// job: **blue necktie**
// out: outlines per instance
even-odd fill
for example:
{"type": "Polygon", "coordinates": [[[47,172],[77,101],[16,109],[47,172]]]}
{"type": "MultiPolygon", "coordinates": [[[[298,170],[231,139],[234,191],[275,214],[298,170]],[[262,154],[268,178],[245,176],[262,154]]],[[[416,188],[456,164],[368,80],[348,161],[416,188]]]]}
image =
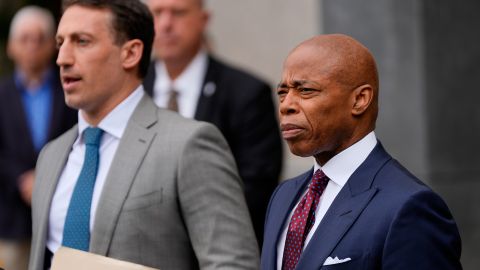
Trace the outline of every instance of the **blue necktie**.
{"type": "Polygon", "coordinates": [[[89,250],[90,234],[89,226],[92,196],[99,164],[99,147],[100,141],[103,131],[98,128],[92,128],[88,127],[83,134],[83,138],[86,146],[84,162],[78,179],[75,186],[70,202],[65,220],[62,245],[71,248],[87,251],[89,250]]]}

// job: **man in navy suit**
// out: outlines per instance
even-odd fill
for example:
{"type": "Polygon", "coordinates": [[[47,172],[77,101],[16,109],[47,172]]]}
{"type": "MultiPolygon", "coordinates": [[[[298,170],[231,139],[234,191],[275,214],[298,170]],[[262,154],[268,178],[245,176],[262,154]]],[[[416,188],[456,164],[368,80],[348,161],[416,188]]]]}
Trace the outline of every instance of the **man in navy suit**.
{"type": "Polygon", "coordinates": [[[245,195],[257,238],[260,243],[263,238],[263,229],[265,214],[269,199],[278,183],[282,162],[282,145],[270,86],[252,75],[228,65],[213,57],[208,51],[205,33],[210,14],[206,11],[202,0],[145,0],[154,16],[155,24],[154,54],[155,60],[151,65],[144,82],[144,89],[151,95],[158,106],[178,111],[182,116],[212,123],[219,128],[230,146],[245,188],[245,195]]]}
{"type": "Polygon", "coordinates": [[[344,35],[319,35],[302,43],[291,52],[284,64],[282,79],[277,90],[280,103],[279,111],[282,134],[292,153],[299,156],[315,158],[313,169],[280,185],[272,196],[267,213],[261,266],[263,270],[290,269],[460,269],[461,241],[456,224],[446,205],[441,198],[392,158],[377,140],[374,131],[378,110],[378,78],[375,61],[368,49],[352,38],[344,35]]]}

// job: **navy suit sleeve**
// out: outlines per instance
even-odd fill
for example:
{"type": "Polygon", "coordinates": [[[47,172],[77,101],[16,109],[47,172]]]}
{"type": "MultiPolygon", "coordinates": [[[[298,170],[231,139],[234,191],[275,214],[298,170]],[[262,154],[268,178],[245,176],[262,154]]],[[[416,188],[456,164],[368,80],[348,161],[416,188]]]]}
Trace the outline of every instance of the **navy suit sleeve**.
{"type": "MultiPolygon", "coordinates": [[[[33,168],[35,164],[33,158],[26,161],[19,160],[22,155],[18,151],[12,154],[15,148],[22,149],[26,148],[20,145],[12,145],[12,138],[20,140],[25,138],[16,134],[12,135],[11,132],[12,127],[7,121],[7,119],[12,117],[7,110],[7,105],[3,95],[0,95],[0,99],[4,99],[0,103],[1,108],[0,111],[0,184],[1,194],[6,198],[10,198],[19,192],[17,180],[21,174],[28,170],[33,168]]],[[[10,122],[14,120],[10,120],[10,122]]]]}
{"type": "Polygon", "coordinates": [[[14,160],[6,153],[5,148],[1,145],[3,142],[1,138],[0,139],[0,179],[2,179],[0,182],[0,187],[3,191],[4,195],[9,193],[11,197],[13,193],[18,193],[19,191],[18,184],[17,180],[24,171],[25,173],[25,165],[21,162],[14,160]]]}
{"type": "Polygon", "coordinates": [[[414,194],[404,205],[397,214],[393,221],[385,242],[384,251],[382,261],[382,269],[462,269],[460,262],[461,246],[460,236],[455,222],[446,205],[439,196],[430,191],[424,191],[414,194]]]}

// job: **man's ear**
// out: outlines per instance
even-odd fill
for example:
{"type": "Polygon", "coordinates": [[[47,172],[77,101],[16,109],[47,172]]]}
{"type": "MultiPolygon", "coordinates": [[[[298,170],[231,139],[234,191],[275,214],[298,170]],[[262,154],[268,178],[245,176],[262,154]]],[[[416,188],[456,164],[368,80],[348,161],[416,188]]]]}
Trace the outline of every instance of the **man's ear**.
{"type": "Polygon", "coordinates": [[[374,97],[374,92],[372,86],[369,84],[365,84],[360,86],[353,90],[353,95],[354,101],[353,99],[352,113],[353,115],[358,116],[364,113],[368,108],[372,102],[374,97]]]}
{"type": "Polygon", "coordinates": [[[202,22],[204,31],[205,31],[207,27],[210,20],[211,15],[209,14],[211,13],[205,10],[203,10],[201,15],[202,17],[202,22]]]}
{"type": "Polygon", "coordinates": [[[14,61],[15,56],[14,47],[12,43],[14,42],[10,40],[8,40],[6,46],[6,54],[9,59],[13,61],[14,61]]]}
{"type": "Polygon", "coordinates": [[[140,60],[141,60],[144,46],[142,41],[138,39],[134,39],[126,42],[122,45],[122,50],[121,54],[122,60],[122,64],[123,68],[127,70],[132,69],[139,66],[140,60]]]}

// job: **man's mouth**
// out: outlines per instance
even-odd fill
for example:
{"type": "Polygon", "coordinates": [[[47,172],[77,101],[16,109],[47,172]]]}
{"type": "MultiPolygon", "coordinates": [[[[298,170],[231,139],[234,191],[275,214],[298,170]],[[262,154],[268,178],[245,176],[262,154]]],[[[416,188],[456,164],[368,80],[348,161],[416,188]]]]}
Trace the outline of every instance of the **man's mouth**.
{"type": "Polygon", "coordinates": [[[63,86],[64,90],[68,91],[69,90],[77,84],[81,79],[79,76],[62,76],[62,78],[63,86]]]}
{"type": "Polygon", "coordinates": [[[288,124],[281,124],[281,129],[282,135],[285,140],[289,140],[293,139],[301,134],[304,130],[304,128],[294,124],[286,123],[288,124]]]}
{"type": "Polygon", "coordinates": [[[165,34],[166,35],[163,35],[156,37],[156,41],[163,45],[170,45],[176,43],[177,37],[173,35],[169,35],[165,34]]]}

